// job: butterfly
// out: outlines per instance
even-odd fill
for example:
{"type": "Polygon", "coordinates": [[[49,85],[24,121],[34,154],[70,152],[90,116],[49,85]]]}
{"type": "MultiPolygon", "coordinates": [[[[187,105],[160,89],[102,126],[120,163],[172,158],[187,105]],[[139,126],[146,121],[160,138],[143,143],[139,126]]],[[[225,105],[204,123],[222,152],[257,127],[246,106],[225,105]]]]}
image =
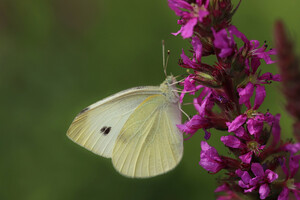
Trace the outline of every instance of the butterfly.
{"type": "Polygon", "coordinates": [[[162,174],[174,168],[181,160],[183,153],[183,135],[175,124],[181,124],[181,110],[179,102],[179,97],[176,91],[176,79],[172,76],[168,76],[164,82],[159,86],[147,86],[137,87],[122,91],[97,102],[82,110],[75,118],[68,130],[67,135],[71,140],[94,153],[107,158],[111,158],[114,168],[120,173],[128,177],[141,178],[151,177],[162,174]]]}

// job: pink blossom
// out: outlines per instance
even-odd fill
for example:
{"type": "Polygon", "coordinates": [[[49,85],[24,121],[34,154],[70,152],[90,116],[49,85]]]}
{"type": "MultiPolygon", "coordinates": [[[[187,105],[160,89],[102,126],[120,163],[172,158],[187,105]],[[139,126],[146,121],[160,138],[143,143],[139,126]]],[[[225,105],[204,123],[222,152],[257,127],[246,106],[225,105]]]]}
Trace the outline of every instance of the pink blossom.
{"type": "Polygon", "coordinates": [[[182,0],[168,0],[170,8],[175,11],[176,15],[180,16],[182,18],[181,19],[178,24],[182,25],[181,29],[176,33],[173,35],[176,35],[181,34],[183,38],[188,38],[192,37],[194,29],[194,28],[198,22],[199,23],[203,22],[203,19],[209,15],[209,11],[207,9],[209,5],[209,0],[197,0],[196,3],[192,4],[192,5],[182,0]]]}
{"type": "Polygon", "coordinates": [[[294,144],[287,144],[284,148],[284,150],[286,150],[292,153],[292,155],[300,151],[300,143],[296,143],[294,144]]]}
{"type": "Polygon", "coordinates": [[[241,140],[234,136],[230,135],[226,136],[222,136],[221,138],[221,141],[227,146],[233,148],[244,148],[245,146],[246,145],[242,143],[241,140]]]}
{"type": "Polygon", "coordinates": [[[247,171],[243,171],[239,169],[235,172],[241,179],[239,182],[240,187],[244,188],[245,193],[246,192],[251,192],[257,189],[260,195],[260,199],[264,199],[269,195],[270,191],[270,189],[268,185],[278,178],[278,174],[277,174],[271,170],[267,169],[264,171],[263,167],[258,163],[252,163],[251,168],[252,173],[256,176],[252,178],[247,171]]]}
{"type": "Polygon", "coordinates": [[[259,143],[259,140],[254,140],[245,132],[243,127],[239,127],[236,131],[235,130],[236,136],[229,135],[227,136],[223,136],[222,135],[221,140],[226,146],[239,150],[240,154],[239,158],[240,158],[243,163],[250,164],[253,154],[257,156],[259,156],[261,151],[265,146],[259,143]]]}
{"type": "Polygon", "coordinates": [[[216,48],[220,49],[220,53],[218,54],[220,58],[224,58],[232,55],[237,52],[237,46],[234,40],[234,35],[239,38],[246,43],[248,41],[245,35],[239,31],[238,30],[235,26],[231,25],[232,26],[229,26],[227,30],[225,29],[223,29],[217,32],[213,29],[212,29],[214,37],[214,44],[216,48]],[[227,32],[228,29],[228,34],[227,32]]]}
{"type": "Polygon", "coordinates": [[[216,188],[214,192],[217,193],[222,192],[226,194],[224,195],[219,195],[217,198],[217,200],[234,200],[238,199],[240,200],[239,196],[234,192],[231,189],[229,185],[229,184],[226,183],[216,188]]]}
{"type": "Polygon", "coordinates": [[[213,31],[214,39],[214,44],[216,48],[220,49],[220,53],[217,55],[222,58],[227,57],[233,54],[235,49],[235,44],[232,34],[229,38],[226,29],[223,29],[218,32],[217,33],[214,29],[213,31]]]}
{"type": "Polygon", "coordinates": [[[286,178],[284,182],[284,186],[282,191],[281,192],[278,197],[278,200],[289,200],[289,195],[291,191],[297,199],[300,199],[300,183],[295,183],[294,181],[294,177],[297,172],[299,168],[299,165],[300,155],[295,156],[291,155],[293,156],[290,156],[289,164],[288,165],[285,158],[283,158],[282,169],[286,176],[286,178]]]}
{"type": "Polygon", "coordinates": [[[222,169],[223,169],[223,162],[216,149],[215,148],[210,146],[206,141],[202,141],[201,144],[201,148],[202,150],[200,154],[200,160],[199,165],[200,165],[206,170],[213,173],[216,173],[222,169]]]}
{"type": "Polygon", "coordinates": [[[233,120],[232,122],[228,122],[226,123],[228,127],[228,132],[233,132],[240,128],[246,121],[247,119],[247,115],[243,114],[241,115],[240,115],[233,120]]]}
{"type": "Polygon", "coordinates": [[[188,121],[183,124],[177,125],[178,128],[183,132],[190,134],[194,134],[198,130],[202,128],[206,128],[209,124],[209,121],[205,118],[199,115],[194,115],[191,120],[188,121]]]}
{"type": "Polygon", "coordinates": [[[187,76],[183,82],[180,84],[184,86],[184,88],[182,92],[181,91],[180,99],[180,103],[184,102],[183,101],[183,97],[184,99],[185,94],[190,93],[188,94],[194,95],[199,89],[203,87],[204,86],[198,85],[197,86],[194,79],[194,75],[192,73],[191,75],[187,76]]]}
{"type": "Polygon", "coordinates": [[[265,98],[266,94],[265,89],[263,86],[257,85],[252,84],[254,83],[249,82],[246,86],[245,88],[239,88],[238,90],[240,98],[239,101],[240,104],[245,104],[248,110],[249,109],[252,107],[250,102],[250,98],[252,97],[254,90],[254,88],[256,93],[255,100],[252,110],[257,110],[263,102],[265,98]]]}

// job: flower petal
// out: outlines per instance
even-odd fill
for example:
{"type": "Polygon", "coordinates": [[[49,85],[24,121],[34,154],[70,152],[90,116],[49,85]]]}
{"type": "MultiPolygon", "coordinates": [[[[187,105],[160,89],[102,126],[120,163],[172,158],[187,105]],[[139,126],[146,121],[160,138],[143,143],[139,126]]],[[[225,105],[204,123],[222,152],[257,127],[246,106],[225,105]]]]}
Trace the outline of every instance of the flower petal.
{"type": "Polygon", "coordinates": [[[291,177],[294,177],[297,172],[299,168],[300,155],[295,155],[297,156],[291,156],[290,159],[290,164],[289,162],[290,169],[291,177]]]}
{"type": "Polygon", "coordinates": [[[263,119],[260,118],[262,117],[257,116],[254,118],[252,118],[248,120],[246,124],[247,124],[247,128],[250,134],[250,135],[254,135],[257,138],[259,138],[259,132],[260,134],[263,128],[264,123],[263,119]]]}
{"type": "Polygon", "coordinates": [[[251,168],[251,170],[256,177],[263,177],[264,175],[264,171],[262,166],[258,163],[252,163],[251,168]]]}
{"type": "Polygon", "coordinates": [[[267,72],[263,74],[259,77],[258,76],[258,80],[265,81],[262,83],[267,83],[267,81],[281,81],[281,77],[280,74],[273,75],[272,73],[268,72],[267,72]]]}
{"type": "Polygon", "coordinates": [[[202,46],[200,39],[197,37],[193,37],[192,40],[191,44],[192,44],[196,60],[199,62],[197,63],[201,63],[202,46]]]}
{"type": "Polygon", "coordinates": [[[251,164],[250,163],[252,159],[253,152],[251,151],[247,153],[240,156],[239,157],[242,161],[243,162],[247,164],[251,164]]]}
{"type": "Polygon", "coordinates": [[[217,173],[219,171],[223,168],[223,162],[221,158],[217,152],[217,150],[209,145],[208,144],[206,141],[202,141],[201,144],[201,148],[202,150],[200,154],[200,160],[199,165],[200,165],[206,170],[213,173],[217,173]]]}
{"type": "Polygon", "coordinates": [[[289,194],[289,189],[286,187],[285,186],[280,194],[279,193],[278,200],[288,200],[289,194]]]}
{"type": "Polygon", "coordinates": [[[226,183],[216,188],[214,192],[224,192],[229,190],[230,189],[228,185],[228,183],[227,185],[226,183]]]}
{"type": "Polygon", "coordinates": [[[245,127],[240,127],[234,131],[235,135],[240,138],[246,140],[246,141],[251,139],[247,133],[246,132],[244,128],[245,127]]]}
{"type": "Polygon", "coordinates": [[[300,143],[297,143],[293,144],[288,144],[285,146],[285,150],[286,150],[292,153],[293,154],[294,154],[300,151],[300,143]]]}
{"type": "Polygon", "coordinates": [[[217,32],[213,29],[212,29],[214,37],[214,46],[222,51],[219,53],[219,57],[223,58],[231,55],[234,51],[235,41],[234,43],[233,37],[228,37],[228,34],[226,30],[227,29],[223,29],[218,32],[217,32]]]}
{"type": "Polygon", "coordinates": [[[245,104],[245,105],[249,110],[251,107],[250,98],[252,97],[254,90],[254,86],[250,81],[246,86],[245,88],[239,88],[238,91],[240,97],[239,102],[239,104],[245,104]]]}
{"type": "Polygon", "coordinates": [[[289,171],[287,167],[288,167],[286,162],[286,158],[284,156],[283,158],[279,160],[281,166],[284,173],[285,173],[286,177],[289,177],[289,171]]]}
{"type": "Polygon", "coordinates": [[[183,83],[184,88],[180,95],[180,103],[184,102],[183,101],[183,97],[184,99],[185,94],[190,93],[188,94],[194,95],[196,91],[200,89],[202,87],[197,87],[195,84],[194,75],[192,74],[188,76],[187,76],[183,82],[181,82],[181,86],[183,83]]]}
{"type": "Polygon", "coordinates": [[[185,68],[189,68],[196,69],[198,68],[196,67],[194,62],[186,55],[185,54],[183,48],[182,51],[181,57],[182,61],[185,65],[185,68]]]}
{"type": "Polygon", "coordinates": [[[189,38],[193,35],[193,31],[195,26],[197,23],[197,18],[191,18],[183,27],[181,34],[184,39],[189,38]]]}
{"type": "Polygon", "coordinates": [[[174,11],[175,11],[176,15],[181,16],[183,15],[184,11],[182,9],[188,10],[192,11],[193,9],[193,8],[190,4],[185,1],[181,0],[168,0],[168,4],[170,8],[174,11]]]}
{"type": "Polygon", "coordinates": [[[203,129],[205,133],[204,139],[207,140],[211,137],[211,133],[209,132],[205,129],[203,129]]]}
{"type": "Polygon", "coordinates": [[[266,94],[265,87],[260,85],[256,85],[256,92],[255,101],[254,103],[253,110],[257,110],[263,102],[266,96],[266,94]]]}
{"type": "Polygon", "coordinates": [[[247,119],[247,115],[243,114],[241,115],[240,115],[237,117],[231,122],[227,122],[226,124],[228,127],[228,132],[233,132],[239,128],[245,123],[247,119]]]}
{"type": "Polygon", "coordinates": [[[227,135],[229,136],[223,136],[219,139],[227,146],[233,148],[241,148],[246,146],[237,138],[231,135],[227,135]]]}
{"type": "Polygon", "coordinates": [[[261,185],[259,189],[260,199],[264,199],[268,196],[270,192],[270,188],[269,188],[268,184],[265,184],[261,185]]]}
{"type": "Polygon", "coordinates": [[[186,133],[193,134],[198,130],[202,128],[206,128],[209,123],[208,120],[198,115],[194,115],[191,120],[188,121],[183,124],[178,124],[177,126],[181,131],[186,133]]]}
{"type": "Polygon", "coordinates": [[[267,169],[265,172],[265,173],[268,183],[270,183],[277,179],[278,179],[278,174],[274,172],[271,170],[267,169]]]}
{"type": "Polygon", "coordinates": [[[228,29],[229,33],[233,34],[237,37],[241,39],[244,43],[249,43],[249,41],[244,34],[239,31],[238,30],[235,26],[231,25],[228,29]]]}

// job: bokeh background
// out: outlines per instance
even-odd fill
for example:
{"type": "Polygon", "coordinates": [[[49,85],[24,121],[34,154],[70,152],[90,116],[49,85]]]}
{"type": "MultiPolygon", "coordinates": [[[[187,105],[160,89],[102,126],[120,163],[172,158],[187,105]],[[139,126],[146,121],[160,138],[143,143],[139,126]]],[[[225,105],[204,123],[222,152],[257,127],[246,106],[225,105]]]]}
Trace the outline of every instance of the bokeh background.
{"type": "MultiPolygon", "coordinates": [[[[166,48],[171,50],[168,72],[175,75],[183,74],[184,70],[176,65],[182,48],[189,49],[188,41],[169,33],[178,31],[177,18],[167,5],[167,0],[154,0],[148,1],[132,0],[128,1],[114,0],[0,0],[0,57],[1,119],[0,128],[1,132],[0,143],[0,199],[45,200],[151,199],[215,199],[213,191],[216,186],[216,180],[220,175],[210,175],[199,166],[200,143],[204,134],[200,132],[184,143],[185,149],[183,160],[176,169],[164,175],[149,179],[129,179],[120,175],[114,170],[110,160],[95,155],[70,141],[65,135],[70,124],[77,113],[90,104],[121,90],[140,85],[158,85],[164,78],[162,66],[161,39],[166,40],[166,48]]],[[[251,39],[266,40],[272,45],[272,29],[274,21],[279,18],[284,20],[292,36],[299,47],[299,38],[300,32],[299,13],[300,1],[296,0],[285,1],[277,0],[252,0],[243,1],[233,20],[234,24],[251,39]]],[[[292,120],[284,110],[284,103],[279,84],[274,84],[268,87],[268,96],[260,111],[268,109],[273,113],[283,113],[281,122],[284,138],[290,137],[292,120]]],[[[221,152],[226,153],[218,140],[221,134],[211,129],[213,135],[210,143],[217,143],[221,152]]],[[[276,65],[263,65],[266,71],[276,72],[276,65]]],[[[184,109],[190,114],[194,113],[192,106],[185,106],[184,109]]]]}

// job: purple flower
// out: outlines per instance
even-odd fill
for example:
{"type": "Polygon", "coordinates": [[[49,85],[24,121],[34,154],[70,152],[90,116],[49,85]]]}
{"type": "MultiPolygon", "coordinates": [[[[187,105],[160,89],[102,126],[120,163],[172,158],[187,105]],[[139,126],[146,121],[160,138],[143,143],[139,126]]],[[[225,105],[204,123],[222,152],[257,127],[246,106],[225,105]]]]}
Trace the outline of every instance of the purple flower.
{"type": "Polygon", "coordinates": [[[228,34],[226,29],[223,29],[217,32],[213,29],[212,29],[214,37],[214,46],[219,49],[220,49],[220,53],[217,55],[221,58],[224,58],[230,56],[235,53],[237,52],[237,48],[236,44],[234,40],[234,35],[239,38],[243,40],[241,41],[247,42],[249,42],[248,41],[244,34],[238,31],[236,27],[232,25],[228,27],[228,34]]]}
{"type": "Polygon", "coordinates": [[[191,68],[196,70],[201,68],[201,63],[202,49],[202,45],[200,39],[197,37],[193,37],[191,43],[193,47],[193,59],[190,59],[187,55],[186,56],[184,51],[182,48],[181,60],[182,58],[182,63],[183,63],[182,67],[187,68],[191,68]]]}
{"type": "Polygon", "coordinates": [[[202,49],[202,45],[200,39],[197,37],[193,37],[191,43],[193,47],[194,53],[194,59],[199,63],[201,63],[202,49]]]}
{"type": "Polygon", "coordinates": [[[233,131],[236,136],[246,141],[252,140],[251,139],[249,135],[244,128],[245,127],[239,127],[239,128],[234,131],[233,131]]]}
{"type": "Polygon", "coordinates": [[[238,199],[239,200],[241,199],[236,193],[231,190],[230,186],[226,183],[225,183],[214,190],[215,193],[224,192],[225,194],[226,195],[218,196],[217,200],[234,200],[238,199]]]}
{"type": "Polygon", "coordinates": [[[283,189],[278,197],[278,200],[288,200],[289,198],[289,193],[292,192],[296,198],[296,199],[300,199],[300,183],[295,183],[294,177],[297,172],[299,168],[299,165],[300,155],[296,155],[298,156],[290,156],[289,166],[287,163],[285,158],[283,158],[282,167],[282,169],[286,176],[286,178],[284,182],[284,186],[283,189]]]}
{"type": "Polygon", "coordinates": [[[227,146],[233,148],[244,148],[246,147],[244,143],[242,142],[241,141],[241,140],[234,136],[230,135],[226,136],[223,136],[220,138],[223,143],[227,146]]]}
{"type": "Polygon", "coordinates": [[[205,133],[204,139],[207,140],[209,140],[211,136],[211,133],[209,132],[205,129],[203,129],[205,133]]]}
{"type": "Polygon", "coordinates": [[[209,145],[208,144],[206,141],[202,141],[201,144],[201,148],[202,150],[200,154],[200,160],[199,165],[200,165],[206,170],[213,173],[217,173],[219,171],[224,168],[222,159],[217,152],[217,150],[209,145]]]}
{"type": "Polygon", "coordinates": [[[269,84],[271,80],[272,81],[276,81],[280,82],[281,80],[281,76],[279,74],[273,75],[272,73],[268,72],[267,72],[263,74],[257,78],[257,82],[261,84],[269,84]]]}
{"type": "MultiPolygon", "coordinates": [[[[196,86],[191,83],[187,78],[185,82],[185,87],[183,92],[185,93],[189,92],[186,90],[192,89],[196,91],[203,87],[203,89],[198,97],[193,100],[193,102],[195,109],[199,112],[188,121],[183,124],[177,125],[177,126],[181,131],[191,135],[192,137],[197,130],[202,129],[208,129],[212,127],[212,121],[208,118],[209,112],[212,108],[214,102],[213,102],[211,89],[200,85],[196,86]]],[[[209,135],[206,130],[204,130],[205,134],[205,138],[209,138],[209,135]]],[[[180,98],[181,102],[184,95],[185,94],[181,94],[180,98]]]]}
{"type": "Polygon", "coordinates": [[[184,123],[186,124],[180,124],[176,126],[183,132],[190,134],[194,134],[199,129],[204,128],[209,124],[208,120],[203,117],[199,115],[196,115],[192,117],[192,119],[186,122],[184,123]]]}
{"type": "Polygon", "coordinates": [[[245,63],[247,67],[247,71],[245,71],[249,74],[255,74],[257,70],[261,63],[260,61],[261,59],[265,60],[266,64],[271,64],[275,62],[271,60],[270,55],[272,55],[276,54],[276,51],[274,50],[265,51],[267,50],[267,46],[266,44],[259,48],[259,41],[255,40],[250,40],[252,41],[246,41],[244,47],[239,51],[247,51],[246,58],[245,56],[246,60],[245,63]],[[251,63],[251,66],[248,64],[251,63]]]}
{"type": "Polygon", "coordinates": [[[190,4],[185,1],[181,0],[168,0],[170,8],[175,11],[176,15],[180,16],[181,18],[182,19],[177,22],[182,26],[180,30],[176,33],[173,35],[176,35],[181,34],[183,38],[190,38],[193,34],[194,28],[198,22],[201,23],[205,17],[209,15],[209,11],[207,9],[209,5],[209,0],[197,0],[196,3],[190,4]]]}
{"type": "Polygon", "coordinates": [[[242,154],[242,155],[238,157],[245,163],[249,165],[251,161],[254,153],[256,156],[259,156],[262,149],[264,149],[265,146],[260,144],[257,141],[253,140],[248,136],[243,135],[247,133],[239,131],[242,129],[238,129],[237,133],[238,133],[237,137],[230,135],[221,137],[221,141],[227,146],[231,148],[238,149],[239,149],[240,154],[242,154]],[[238,134],[241,133],[242,133],[242,134],[238,134]]]}
{"type": "Polygon", "coordinates": [[[262,114],[258,113],[253,117],[248,119],[247,124],[246,122],[248,131],[251,134],[249,135],[253,135],[258,139],[260,135],[260,134],[263,129],[265,118],[266,117],[262,114]]]}
{"type": "Polygon", "coordinates": [[[228,132],[233,132],[239,129],[246,121],[248,117],[246,116],[248,115],[243,114],[241,115],[240,115],[237,117],[231,122],[227,122],[226,124],[228,127],[228,132]]]}
{"type": "Polygon", "coordinates": [[[274,148],[280,141],[281,131],[280,122],[279,124],[281,115],[279,114],[278,114],[274,116],[269,113],[267,113],[263,116],[265,116],[265,120],[272,128],[273,141],[271,145],[274,148]]]}
{"type": "Polygon", "coordinates": [[[193,103],[196,110],[198,111],[199,115],[204,117],[209,109],[210,111],[213,106],[214,102],[212,98],[212,94],[211,89],[207,88],[204,88],[198,97],[193,100],[193,103]]]}
{"type": "Polygon", "coordinates": [[[249,152],[244,154],[238,157],[241,159],[242,163],[243,162],[247,164],[250,164],[252,159],[253,153],[253,151],[249,151],[249,152]]]}
{"type": "Polygon", "coordinates": [[[300,143],[296,143],[294,144],[288,144],[284,146],[284,150],[286,150],[292,153],[292,155],[300,151],[300,143]]]}
{"type": "MultiPolygon", "coordinates": [[[[262,114],[254,112],[251,111],[253,110],[248,110],[250,111],[245,114],[243,114],[238,116],[231,122],[227,122],[226,124],[228,127],[228,132],[236,132],[237,130],[241,131],[240,127],[241,128],[246,122],[248,131],[251,134],[249,135],[254,135],[256,139],[258,139],[263,128],[264,122],[265,120],[266,122],[265,116],[262,114]]],[[[243,137],[247,137],[244,133],[243,137]]]]}
{"type": "Polygon", "coordinates": [[[185,78],[185,80],[180,84],[184,86],[184,88],[182,92],[181,91],[180,99],[180,103],[184,102],[183,101],[183,97],[184,99],[185,94],[190,93],[188,94],[194,95],[196,91],[197,91],[202,87],[204,86],[198,85],[198,86],[195,84],[194,75],[193,76],[192,74],[185,78]]]}
{"type": "Polygon", "coordinates": [[[236,173],[241,179],[241,181],[239,181],[239,186],[243,188],[244,188],[244,192],[251,192],[259,188],[260,199],[264,199],[269,195],[270,191],[269,184],[271,183],[278,178],[278,174],[277,174],[271,170],[268,169],[264,171],[263,167],[258,163],[252,163],[251,168],[252,173],[256,176],[252,178],[247,171],[243,171],[239,169],[235,171],[237,172],[236,173]]]}
{"type": "Polygon", "coordinates": [[[245,104],[248,110],[252,108],[250,101],[250,99],[252,96],[255,88],[256,93],[254,105],[252,109],[255,110],[257,110],[263,102],[265,98],[266,94],[264,86],[258,85],[254,85],[253,83],[249,82],[246,86],[245,88],[238,88],[239,96],[240,96],[239,103],[241,104],[245,104]]]}
{"type": "Polygon", "coordinates": [[[201,66],[196,62],[192,60],[186,55],[185,54],[183,49],[182,51],[181,58],[183,63],[182,67],[186,68],[197,69],[201,66]]]}
{"type": "Polygon", "coordinates": [[[214,46],[222,51],[217,55],[222,58],[227,57],[233,54],[235,49],[235,43],[232,35],[231,34],[229,38],[226,29],[223,29],[218,32],[217,33],[214,29],[213,31],[214,39],[214,46]]]}
{"type": "Polygon", "coordinates": [[[238,88],[238,92],[240,97],[239,100],[239,104],[245,104],[248,109],[252,108],[251,107],[250,98],[252,97],[254,90],[254,85],[252,83],[248,83],[245,88],[241,89],[243,88],[238,88]]]}
{"type": "Polygon", "coordinates": [[[250,184],[251,177],[247,171],[243,171],[240,169],[239,169],[235,171],[236,175],[240,177],[241,179],[238,183],[238,184],[241,188],[245,189],[245,192],[252,192],[255,188],[256,187],[251,187],[250,184]]]}
{"type": "Polygon", "coordinates": [[[250,43],[250,50],[252,58],[253,59],[261,59],[265,60],[266,64],[271,64],[276,62],[274,61],[272,61],[270,57],[270,55],[272,55],[276,54],[276,51],[273,49],[270,50],[266,52],[267,46],[268,45],[263,45],[263,46],[259,48],[259,41],[255,40],[251,40],[250,43]]]}

